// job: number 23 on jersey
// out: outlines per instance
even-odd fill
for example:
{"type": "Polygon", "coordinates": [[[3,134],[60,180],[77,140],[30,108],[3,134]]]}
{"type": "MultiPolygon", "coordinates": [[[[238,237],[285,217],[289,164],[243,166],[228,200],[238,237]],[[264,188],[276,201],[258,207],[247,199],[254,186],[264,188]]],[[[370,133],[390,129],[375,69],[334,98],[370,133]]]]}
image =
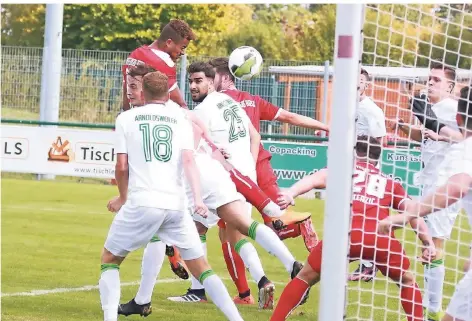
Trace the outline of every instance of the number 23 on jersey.
{"type": "Polygon", "coordinates": [[[246,137],[246,130],[243,121],[241,117],[238,113],[242,110],[239,106],[235,105],[231,105],[225,109],[223,115],[226,122],[229,122],[230,126],[229,135],[229,143],[233,142],[237,140],[241,137],[246,137]]]}

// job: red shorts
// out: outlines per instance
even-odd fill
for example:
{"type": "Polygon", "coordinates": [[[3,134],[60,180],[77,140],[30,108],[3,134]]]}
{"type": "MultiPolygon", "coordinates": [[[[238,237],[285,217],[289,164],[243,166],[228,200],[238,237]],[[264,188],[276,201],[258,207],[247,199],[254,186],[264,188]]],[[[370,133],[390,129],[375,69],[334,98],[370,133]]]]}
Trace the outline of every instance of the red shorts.
{"type": "Polygon", "coordinates": [[[270,157],[265,159],[261,160],[256,163],[257,183],[261,189],[271,200],[275,202],[277,200],[280,189],[277,183],[277,178],[274,172],[270,162],[270,157]]]}
{"type": "MultiPolygon", "coordinates": [[[[409,269],[410,262],[406,255],[400,242],[392,236],[384,236],[376,235],[375,232],[365,232],[358,230],[352,230],[350,237],[349,260],[350,262],[362,259],[375,262],[376,267],[380,270],[383,275],[390,277],[394,279],[398,279],[409,269]]],[[[321,240],[311,252],[308,258],[308,263],[314,271],[320,274],[321,270],[322,246],[321,240]]]]}

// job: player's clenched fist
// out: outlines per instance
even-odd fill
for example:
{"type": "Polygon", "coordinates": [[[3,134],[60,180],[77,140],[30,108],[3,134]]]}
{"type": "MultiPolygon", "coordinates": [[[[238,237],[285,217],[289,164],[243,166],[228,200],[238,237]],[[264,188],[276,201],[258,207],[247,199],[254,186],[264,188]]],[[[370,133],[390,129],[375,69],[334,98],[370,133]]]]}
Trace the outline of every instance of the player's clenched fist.
{"type": "Polygon", "coordinates": [[[281,191],[278,196],[277,200],[277,204],[279,205],[282,210],[287,208],[288,206],[293,205],[291,206],[295,205],[295,202],[293,197],[290,193],[285,191],[281,191]]]}
{"type": "Polygon", "coordinates": [[[205,218],[207,217],[208,213],[208,209],[203,202],[204,201],[195,201],[194,212],[199,215],[205,218]]]}
{"type": "Polygon", "coordinates": [[[115,213],[119,211],[125,202],[118,196],[117,196],[108,202],[107,207],[110,212],[114,212],[115,213]]]}
{"type": "Polygon", "coordinates": [[[377,230],[378,234],[383,235],[388,235],[391,233],[392,227],[392,222],[389,217],[382,220],[378,223],[377,230]]]}
{"type": "Polygon", "coordinates": [[[431,263],[436,257],[436,249],[433,243],[431,245],[423,247],[422,251],[422,255],[421,260],[422,261],[426,263],[431,263]]]}

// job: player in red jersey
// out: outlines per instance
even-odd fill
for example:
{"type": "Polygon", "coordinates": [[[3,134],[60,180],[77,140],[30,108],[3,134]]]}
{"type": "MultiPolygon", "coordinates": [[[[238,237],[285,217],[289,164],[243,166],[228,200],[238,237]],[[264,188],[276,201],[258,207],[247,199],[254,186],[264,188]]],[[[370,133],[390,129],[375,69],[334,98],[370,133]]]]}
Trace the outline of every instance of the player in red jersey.
{"type": "MultiPolygon", "coordinates": [[[[247,92],[237,90],[234,84],[235,79],[228,67],[228,58],[222,57],[213,59],[209,62],[215,69],[216,74],[214,84],[216,91],[223,91],[229,96],[241,104],[249,117],[254,127],[260,131],[260,120],[277,120],[299,126],[309,128],[316,130],[318,129],[328,131],[328,126],[316,120],[287,111],[274,105],[258,96],[254,96],[247,92]]],[[[316,233],[313,228],[309,213],[289,213],[285,216],[283,227],[279,226],[275,231],[281,239],[292,238],[302,235],[306,246],[309,251],[315,246],[318,240],[316,233]]],[[[278,186],[276,177],[270,163],[271,156],[269,152],[265,150],[261,144],[256,165],[257,179],[257,183],[264,193],[268,195],[271,200],[276,201],[280,190],[278,186]]],[[[226,264],[232,278],[238,288],[239,293],[247,293],[249,287],[246,278],[244,264],[239,256],[230,246],[228,242],[223,244],[223,251],[226,264]]],[[[273,219],[262,214],[265,224],[272,227],[273,219]]],[[[225,227],[222,223],[219,227],[225,227]]]]}
{"type": "MultiPolygon", "coordinates": [[[[181,56],[185,54],[185,51],[190,41],[197,38],[187,23],[181,20],[174,19],[164,26],[158,38],[152,44],[142,46],[131,52],[122,68],[123,83],[122,106],[122,110],[125,111],[131,108],[133,103],[129,98],[127,94],[127,72],[130,67],[145,64],[160,72],[164,73],[168,78],[170,99],[184,108],[188,108],[177,85],[176,67],[176,63],[181,56]]],[[[186,279],[189,277],[184,264],[176,248],[172,246],[167,246],[166,250],[173,272],[181,278],[186,279]]]]}
{"type": "MultiPolygon", "coordinates": [[[[377,139],[359,135],[356,147],[357,160],[353,179],[352,218],[350,236],[349,260],[353,261],[362,259],[373,260],[381,272],[397,283],[400,288],[401,303],[409,321],[423,321],[423,313],[421,293],[412,273],[408,271],[410,264],[401,244],[395,237],[393,232],[389,235],[376,234],[379,221],[389,216],[390,207],[400,211],[404,210],[411,200],[401,185],[384,174],[380,172],[376,165],[381,154],[381,145],[377,139]]],[[[308,258],[307,263],[297,276],[285,287],[278,304],[272,316],[271,321],[283,321],[298,306],[311,286],[320,280],[322,249],[323,244],[321,240],[311,252],[308,258]]],[[[302,179],[285,192],[280,195],[279,204],[283,208],[293,203],[295,197],[314,188],[325,188],[328,169],[325,169],[302,179]]],[[[424,220],[415,218],[410,221],[411,226],[416,230],[419,238],[424,243],[423,259],[429,261],[435,257],[434,243],[429,235],[424,220]]]]}
{"type": "MultiPolygon", "coordinates": [[[[216,73],[215,80],[215,90],[223,92],[241,104],[242,107],[246,112],[254,126],[259,132],[260,128],[260,120],[266,120],[271,121],[275,120],[311,129],[328,131],[328,126],[318,121],[311,118],[287,111],[274,105],[258,96],[251,95],[250,93],[238,90],[235,86],[234,82],[235,78],[231,73],[228,66],[228,58],[223,57],[213,59],[209,62],[215,69],[216,73]]],[[[277,179],[270,164],[271,154],[261,146],[256,166],[258,185],[272,200],[276,200],[280,190],[277,184],[277,179]]],[[[310,218],[300,224],[292,224],[276,231],[281,239],[296,237],[301,234],[304,240],[308,250],[310,250],[315,246],[317,241],[316,234],[313,229],[310,218]]],[[[272,224],[272,220],[266,216],[263,216],[265,224],[272,224]]]]}
{"type": "Polygon", "coordinates": [[[125,63],[122,67],[123,83],[123,102],[122,107],[124,111],[130,109],[130,104],[126,94],[126,70],[131,66],[135,66],[141,64],[145,64],[163,73],[168,77],[169,87],[170,99],[178,104],[182,107],[187,108],[185,101],[177,85],[176,67],[176,63],[181,56],[185,54],[185,51],[190,41],[197,38],[187,23],[181,20],[175,19],[169,22],[162,30],[159,38],[149,45],[142,46],[134,50],[128,57],[125,63]]]}

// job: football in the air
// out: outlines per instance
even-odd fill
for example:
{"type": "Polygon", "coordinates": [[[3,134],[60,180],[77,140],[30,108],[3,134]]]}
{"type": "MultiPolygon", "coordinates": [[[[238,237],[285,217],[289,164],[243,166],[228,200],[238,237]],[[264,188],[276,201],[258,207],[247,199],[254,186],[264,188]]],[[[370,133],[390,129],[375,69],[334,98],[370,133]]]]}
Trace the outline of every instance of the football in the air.
{"type": "Polygon", "coordinates": [[[258,75],[262,71],[263,59],[261,55],[255,48],[248,46],[242,46],[232,51],[229,57],[229,68],[234,77],[243,80],[250,80],[258,75]]]}

